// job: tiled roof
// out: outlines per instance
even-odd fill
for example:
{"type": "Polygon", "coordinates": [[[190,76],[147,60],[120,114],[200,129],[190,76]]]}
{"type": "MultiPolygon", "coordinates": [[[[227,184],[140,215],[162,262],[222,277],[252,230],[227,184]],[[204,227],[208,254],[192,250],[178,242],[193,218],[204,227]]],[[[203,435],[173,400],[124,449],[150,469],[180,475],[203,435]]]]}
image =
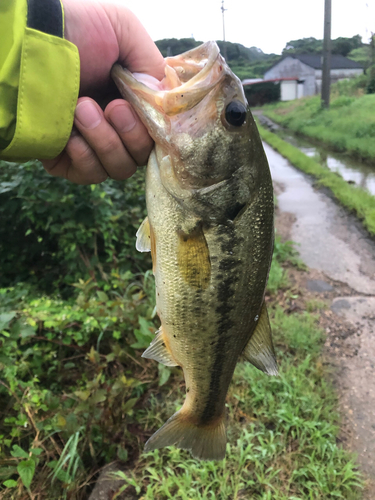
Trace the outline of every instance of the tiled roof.
{"type": "MultiPolygon", "coordinates": [[[[341,55],[335,55],[331,54],[331,69],[353,69],[364,68],[361,64],[357,62],[347,58],[341,55]]],[[[322,69],[322,56],[318,54],[319,55],[303,54],[294,54],[291,56],[299,60],[303,63],[316,69],[322,69]]]]}

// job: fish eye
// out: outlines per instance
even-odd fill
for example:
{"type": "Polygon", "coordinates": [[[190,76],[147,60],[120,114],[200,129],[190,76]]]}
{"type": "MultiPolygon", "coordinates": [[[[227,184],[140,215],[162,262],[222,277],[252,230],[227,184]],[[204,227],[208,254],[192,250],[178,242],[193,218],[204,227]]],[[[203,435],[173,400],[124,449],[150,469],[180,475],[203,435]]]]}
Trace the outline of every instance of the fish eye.
{"type": "Polygon", "coordinates": [[[240,127],[245,122],[247,113],[246,112],[246,108],[242,102],[236,100],[229,103],[226,108],[225,113],[225,118],[228,123],[233,126],[240,127]]]}

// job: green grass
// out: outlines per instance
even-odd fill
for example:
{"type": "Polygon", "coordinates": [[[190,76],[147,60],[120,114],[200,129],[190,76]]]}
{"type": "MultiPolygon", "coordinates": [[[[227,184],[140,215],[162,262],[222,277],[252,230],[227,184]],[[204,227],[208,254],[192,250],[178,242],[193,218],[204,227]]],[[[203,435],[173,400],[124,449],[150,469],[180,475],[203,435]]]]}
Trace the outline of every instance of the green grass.
{"type": "MultiPolygon", "coordinates": [[[[375,235],[375,197],[366,191],[358,187],[349,184],[340,176],[336,173],[332,172],[318,163],[313,159],[307,156],[298,149],[271,132],[258,125],[258,128],[262,138],[272,147],[291,162],[296,167],[308,174],[316,178],[320,184],[329,188],[337,200],[350,211],[353,211],[361,221],[370,234],[375,235]]],[[[374,98],[375,104],[375,96],[368,96],[374,98]]]]}
{"type": "MultiPolygon", "coordinates": [[[[280,377],[267,377],[249,364],[239,363],[234,375],[228,397],[228,441],[226,458],[219,462],[200,462],[192,458],[189,453],[172,447],[141,455],[133,468],[115,475],[124,481],[121,490],[148,500],[214,500],[240,499],[267,500],[313,500],[333,498],[352,500],[361,498],[361,482],[352,457],[337,444],[338,429],[337,401],[322,364],[321,351],[325,336],[317,326],[317,316],[310,314],[286,314],[285,310],[271,301],[269,308],[280,371],[280,377]]],[[[143,422],[154,430],[163,424],[182,404],[184,391],[179,387],[170,398],[152,398],[150,408],[143,416],[143,422]]],[[[280,293],[282,288],[288,288],[288,279],[281,263],[296,261],[296,253],[289,242],[282,243],[276,238],[275,253],[270,275],[271,288],[280,293]]]]}
{"type": "Polygon", "coordinates": [[[282,264],[288,262],[302,269],[305,267],[301,260],[298,257],[297,251],[295,250],[291,241],[281,242],[280,238],[276,234],[274,245],[274,251],[272,259],[272,264],[267,286],[267,289],[270,294],[276,294],[278,290],[287,288],[289,284],[287,278],[287,274],[282,264]]]}
{"type": "Polygon", "coordinates": [[[358,98],[351,95],[345,95],[345,86],[343,85],[337,89],[336,97],[332,99],[330,110],[322,109],[319,96],[281,103],[262,108],[262,112],[271,119],[295,132],[314,139],[337,151],[345,152],[358,158],[373,161],[375,157],[375,120],[374,116],[375,106],[375,95],[364,95],[358,98]],[[343,94],[337,95],[341,87],[343,94]]]}
{"type": "MultiPolygon", "coordinates": [[[[280,377],[267,377],[249,364],[238,364],[229,393],[228,401],[229,421],[227,455],[223,462],[200,462],[192,458],[188,453],[171,447],[141,455],[134,468],[121,475],[125,482],[123,489],[130,493],[135,492],[144,499],[155,500],[174,499],[179,500],[238,499],[271,500],[344,498],[348,500],[360,499],[360,481],[353,462],[345,451],[337,445],[338,421],[335,396],[325,376],[320,357],[324,334],[316,326],[316,317],[306,313],[302,314],[286,315],[280,307],[272,308],[271,316],[280,368],[280,377]]],[[[179,397],[170,401],[155,402],[147,420],[159,425],[181,406],[182,396],[181,391],[179,397]]]]}
{"type": "Polygon", "coordinates": [[[1,408],[7,408],[7,416],[0,424],[0,495],[4,500],[29,498],[82,500],[88,497],[90,480],[104,464],[117,460],[122,471],[116,477],[124,480],[121,489],[130,498],[192,500],[206,499],[231,500],[324,500],[330,498],[361,499],[362,481],[352,456],[338,444],[339,422],[336,397],[321,359],[324,335],[317,325],[317,316],[307,313],[287,313],[289,282],[283,265],[299,264],[291,242],[283,243],[277,237],[271,271],[267,299],[281,376],[270,378],[247,363],[239,363],[228,394],[228,441],[226,458],[219,462],[199,462],[184,451],[171,447],[146,454],[142,452],[145,440],[181,406],[185,393],[181,369],[170,369],[139,357],[152,337],[154,289],[150,275],[112,274],[101,290],[98,283],[78,283],[79,295],[75,301],[66,302],[46,297],[29,298],[26,292],[4,289],[0,294],[0,316],[2,341],[0,398],[1,408]],[[276,301],[287,304],[284,310],[276,301]]]}
{"type": "Polygon", "coordinates": [[[328,306],[326,302],[318,299],[311,299],[306,302],[306,310],[309,312],[314,312],[323,310],[328,309],[328,306]]]}

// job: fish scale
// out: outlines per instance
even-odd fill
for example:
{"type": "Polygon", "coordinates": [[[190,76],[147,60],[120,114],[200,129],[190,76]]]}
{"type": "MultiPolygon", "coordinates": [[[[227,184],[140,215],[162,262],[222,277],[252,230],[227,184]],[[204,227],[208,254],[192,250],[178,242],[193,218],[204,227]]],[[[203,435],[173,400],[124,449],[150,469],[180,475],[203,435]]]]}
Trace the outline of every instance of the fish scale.
{"type": "Polygon", "coordinates": [[[277,369],[264,297],[273,249],[273,190],[268,166],[257,130],[244,96],[241,84],[223,60],[214,41],[167,60],[166,82],[160,84],[160,90],[149,89],[120,67],[114,66],[113,76],[123,96],[131,102],[156,143],[148,163],[146,178],[146,200],[148,216],[137,233],[137,248],[143,252],[151,249],[156,287],[156,305],[161,324],[161,329],[143,356],[183,369],[186,385],[186,398],[182,407],[146,442],[146,451],[170,445],[190,450],[197,459],[224,459],[226,444],[226,422],[225,399],[235,367],[241,355],[266,373],[276,375],[277,369]],[[191,79],[186,77],[182,84],[174,67],[182,74],[185,62],[191,79]]]}

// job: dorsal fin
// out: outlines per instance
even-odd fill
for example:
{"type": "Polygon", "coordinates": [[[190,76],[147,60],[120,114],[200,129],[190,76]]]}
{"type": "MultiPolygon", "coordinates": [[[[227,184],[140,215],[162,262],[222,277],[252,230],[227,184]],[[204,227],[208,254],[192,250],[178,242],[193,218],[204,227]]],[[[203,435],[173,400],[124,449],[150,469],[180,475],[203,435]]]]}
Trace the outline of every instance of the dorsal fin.
{"type": "Polygon", "coordinates": [[[272,339],[271,329],[269,321],[267,309],[265,303],[263,303],[258,323],[253,334],[242,353],[246,360],[247,360],[260,370],[270,375],[278,375],[278,370],[272,339]]]}

